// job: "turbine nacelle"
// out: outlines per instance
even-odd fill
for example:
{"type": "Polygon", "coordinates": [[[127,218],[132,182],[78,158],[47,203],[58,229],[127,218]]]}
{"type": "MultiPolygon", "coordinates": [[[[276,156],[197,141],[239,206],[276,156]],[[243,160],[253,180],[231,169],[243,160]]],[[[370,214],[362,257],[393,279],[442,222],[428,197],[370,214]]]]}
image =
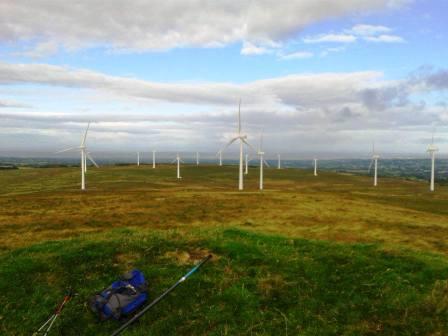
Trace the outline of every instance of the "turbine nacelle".
{"type": "Polygon", "coordinates": [[[430,144],[427,149],[427,152],[430,153],[437,152],[439,150],[434,144],[430,144]]]}

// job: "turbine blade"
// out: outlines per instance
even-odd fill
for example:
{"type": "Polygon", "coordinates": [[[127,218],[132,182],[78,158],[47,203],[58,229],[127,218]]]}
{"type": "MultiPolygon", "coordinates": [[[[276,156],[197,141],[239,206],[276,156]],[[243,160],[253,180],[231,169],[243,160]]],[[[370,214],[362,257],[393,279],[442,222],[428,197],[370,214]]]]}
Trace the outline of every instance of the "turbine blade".
{"type": "Polygon", "coordinates": [[[181,159],[178,160],[182,163],[186,163],[181,159]]]}
{"type": "Polygon", "coordinates": [[[218,151],[218,156],[221,151],[221,153],[223,152],[231,145],[237,140],[240,138],[238,137],[234,137],[236,138],[231,139],[226,145],[219,153],[218,151]]]}
{"type": "Polygon", "coordinates": [[[370,165],[369,166],[368,173],[370,173],[374,162],[374,159],[372,159],[370,165]]]}
{"type": "Polygon", "coordinates": [[[70,148],[69,148],[55,152],[55,154],[57,154],[70,151],[79,150],[79,148],[77,147],[72,147],[70,148]]]}
{"type": "Polygon", "coordinates": [[[270,167],[270,166],[267,161],[263,159],[264,164],[268,167],[270,167]]]}
{"type": "Polygon", "coordinates": [[[89,160],[93,163],[96,168],[99,168],[99,166],[95,161],[90,154],[91,153],[86,152],[86,155],[89,160]]]}
{"type": "Polygon", "coordinates": [[[242,140],[243,142],[244,143],[255,152],[257,152],[257,150],[249,143],[245,140],[246,139],[241,138],[241,142],[242,140]]]}
{"type": "Polygon", "coordinates": [[[88,124],[84,134],[83,139],[82,137],[81,147],[84,146],[85,146],[85,144],[87,136],[88,131],[90,126],[90,122],[88,122],[88,124]]]}

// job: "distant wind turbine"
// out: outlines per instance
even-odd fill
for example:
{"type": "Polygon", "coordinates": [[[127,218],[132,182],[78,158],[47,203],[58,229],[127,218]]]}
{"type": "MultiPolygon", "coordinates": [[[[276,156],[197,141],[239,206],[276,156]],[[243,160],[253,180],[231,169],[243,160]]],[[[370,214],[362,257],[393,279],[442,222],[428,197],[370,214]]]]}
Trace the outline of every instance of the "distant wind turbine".
{"type": "Polygon", "coordinates": [[[137,166],[140,166],[140,152],[137,152],[137,166]]]}
{"type": "Polygon", "coordinates": [[[281,156],[282,155],[278,154],[278,162],[277,169],[281,169],[281,156]]]}
{"type": "Polygon", "coordinates": [[[316,158],[314,158],[314,176],[315,176],[319,175],[317,173],[317,169],[318,159],[316,158]]]}
{"type": "Polygon", "coordinates": [[[238,124],[237,135],[232,139],[231,139],[221,152],[227,148],[236,141],[240,140],[239,141],[240,148],[239,159],[239,182],[238,186],[239,190],[243,190],[243,155],[244,145],[246,145],[252,149],[254,148],[247,142],[247,135],[246,135],[242,133],[241,122],[241,98],[239,102],[238,117],[238,124]]]}
{"type": "Polygon", "coordinates": [[[86,166],[87,158],[93,163],[95,167],[100,168],[91,156],[90,153],[87,149],[86,144],[87,134],[90,126],[90,122],[89,122],[86,129],[84,134],[81,139],[81,143],[79,147],[74,147],[62,150],[56,153],[60,153],[72,151],[79,151],[81,154],[81,190],[85,190],[85,178],[86,166]]]}
{"type": "Polygon", "coordinates": [[[434,131],[433,133],[432,140],[430,145],[428,147],[427,151],[430,155],[431,159],[431,171],[430,186],[430,190],[432,193],[435,189],[435,154],[438,150],[438,149],[434,144],[434,131]]]}
{"type": "Polygon", "coordinates": [[[196,165],[199,166],[199,152],[196,152],[196,165]]]}
{"type": "Polygon", "coordinates": [[[222,158],[222,150],[220,150],[217,154],[216,156],[219,157],[219,166],[222,166],[223,165],[222,158]]]}
{"type": "Polygon", "coordinates": [[[248,168],[249,156],[247,153],[245,156],[245,175],[249,174],[248,173],[248,168]]]}
{"type": "Polygon", "coordinates": [[[154,149],[152,152],[152,167],[153,169],[156,168],[156,158],[155,156],[156,152],[154,149]]]}
{"type": "Polygon", "coordinates": [[[372,160],[369,167],[369,174],[372,168],[372,164],[374,167],[374,182],[373,184],[376,188],[378,179],[377,178],[378,164],[378,160],[380,157],[375,151],[375,145],[373,142],[372,149],[372,160]]]}
{"type": "Polygon", "coordinates": [[[262,190],[264,189],[264,184],[263,167],[265,163],[269,168],[269,164],[264,160],[264,154],[265,154],[262,149],[263,145],[263,133],[260,134],[260,139],[259,148],[257,154],[259,155],[260,159],[260,168],[259,185],[259,189],[262,190]]]}
{"type": "Polygon", "coordinates": [[[177,162],[177,179],[181,179],[182,177],[180,175],[180,165],[181,161],[183,164],[184,162],[180,157],[178,153],[177,152],[176,159],[172,161],[172,163],[177,162]]]}

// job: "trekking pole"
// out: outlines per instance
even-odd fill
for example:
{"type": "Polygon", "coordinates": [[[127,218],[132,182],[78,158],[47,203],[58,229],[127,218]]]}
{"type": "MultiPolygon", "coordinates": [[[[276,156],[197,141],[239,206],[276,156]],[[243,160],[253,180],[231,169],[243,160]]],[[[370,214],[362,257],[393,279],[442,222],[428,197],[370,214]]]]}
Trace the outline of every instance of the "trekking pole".
{"type": "Polygon", "coordinates": [[[111,336],[115,336],[119,335],[133,323],[146,313],[150,309],[158,303],[167,295],[194,273],[203,265],[212,258],[212,255],[209,255],[201,261],[195,266],[186,274],[181,278],[173,285],[147,306],[141,311],[132,318],[111,334],[111,336]]]}
{"type": "Polygon", "coordinates": [[[37,331],[37,332],[33,333],[33,336],[38,334],[44,331],[44,329],[48,324],[48,326],[43,335],[43,336],[47,336],[57,318],[61,313],[64,307],[70,300],[73,296],[73,291],[70,289],[66,295],[65,295],[63,300],[58,306],[55,310],[55,311],[49,318],[37,331]]]}

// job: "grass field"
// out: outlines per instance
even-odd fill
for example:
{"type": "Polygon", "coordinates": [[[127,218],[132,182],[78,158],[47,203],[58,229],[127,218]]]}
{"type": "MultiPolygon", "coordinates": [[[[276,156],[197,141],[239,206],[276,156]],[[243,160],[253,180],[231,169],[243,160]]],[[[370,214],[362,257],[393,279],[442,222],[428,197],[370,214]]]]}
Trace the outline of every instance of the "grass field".
{"type": "Polygon", "coordinates": [[[111,166],[87,171],[87,192],[79,191],[79,168],[20,169],[0,171],[0,335],[30,335],[51,311],[68,286],[73,286],[79,294],[69,305],[57,325],[54,335],[107,335],[120,324],[113,321],[98,323],[85,304],[89,296],[105,287],[121,273],[134,267],[140,268],[148,277],[152,299],[173,283],[198,260],[210,252],[214,260],[127,331],[126,335],[448,335],[448,187],[444,185],[431,194],[424,182],[380,178],[378,188],[372,188],[370,177],[322,172],[315,178],[310,171],[294,169],[266,169],[265,191],[258,191],[258,169],[250,168],[244,193],[236,191],[237,167],[187,166],[182,169],[183,180],[175,179],[175,166],[159,166],[156,170],[146,166],[111,166]]]}

